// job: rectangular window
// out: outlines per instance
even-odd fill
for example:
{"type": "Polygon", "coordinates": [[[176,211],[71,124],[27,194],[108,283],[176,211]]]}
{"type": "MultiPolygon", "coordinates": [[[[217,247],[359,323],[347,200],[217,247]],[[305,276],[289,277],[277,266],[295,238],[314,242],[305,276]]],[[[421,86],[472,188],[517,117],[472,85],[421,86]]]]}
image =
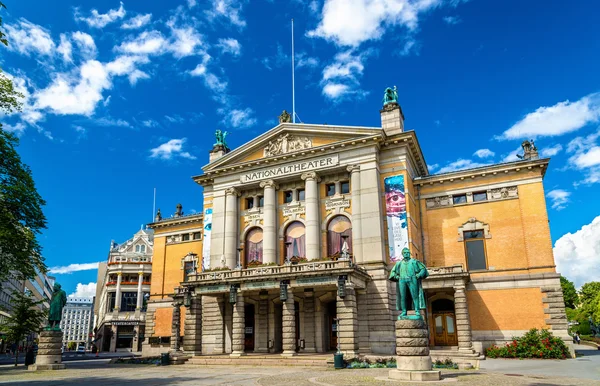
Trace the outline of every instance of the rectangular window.
{"type": "Polygon", "coordinates": [[[249,197],[247,198],[246,199],[246,209],[252,209],[254,206],[254,199],[253,197],[249,197]]]}
{"type": "Polygon", "coordinates": [[[188,234],[182,234],[182,241],[189,241],[190,239],[190,235],[188,234]]]}
{"type": "Polygon", "coordinates": [[[453,204],[455,205],[459,204],[463,204],[467,203],[466,193],[461,195],[454,195],[453,198],[453,204]]]}
{"type": "Polygon", "coordinates": [[[201,232],[194,232],[193,235],[193,239],[196,240],[200,240],[201,238],[201,232]]]}
{"type": "Polygon", "coordinates": [[[285,191],[283,192],[284,196],[284,203],[291,203],[293,200],[293,191],[289,190],[290,191],[285,191]]]}
{"type": "Polygon", "coordinates": [[[258,207],[264,207],[264,196],[259,196],[258,199],[258,207]]]}
{"type": "Polygon", "coordinates": [[[487,201],[487,192],[477,192],[473,193],[473,201],[476,202],[487,201]]]}
{"type": "Polygon", "coordinates": [[[340,186],[341,190],[340,194],[346,194],[350,193],[350,185],[349,181],[343,181],[345,182],[341,182],[340,186]]]}
{"type": "Polygon", "coordinates": [[[326,196],[334,196],[336,192],[335,191],[335,184],[333,183],[329,183],[331,184],[326,184],[326,196]]]}
{"type": "Polygon", "coordinates": [[[480,230],[478,231],[470,231],[464,232],[465,249],[467,260],[467,268],[469,271],[478,270],[487,270],[487,264],[485,246],[484,232],[480,230]]]}
{"type": "Polygon", "coordinates": [[[298,201],[304,201],[305,199],[305,189],[298,189],[297,191],[298,197],[298,201]]]}

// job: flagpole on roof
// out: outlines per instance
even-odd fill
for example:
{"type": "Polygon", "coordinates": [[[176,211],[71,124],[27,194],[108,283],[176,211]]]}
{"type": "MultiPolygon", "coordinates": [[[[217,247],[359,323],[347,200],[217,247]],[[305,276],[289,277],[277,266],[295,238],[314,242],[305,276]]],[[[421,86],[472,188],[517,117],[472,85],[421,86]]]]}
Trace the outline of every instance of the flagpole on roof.
{"type": "Polygon", "coordinates": [[[153,211],[152,215],[151,222],[154,222],[154,219],[156,211],[155,209],[156,205],[156,188],[154,188],[154,192],[153,205],[153,211]]]}
{"type": "Polygon", "coordinates": [[[292,106],[292,123],[296,123],[295,101],[295,72],[294,45],[294,21],[292,18],[291,22],[292,42],[292,106]]]}

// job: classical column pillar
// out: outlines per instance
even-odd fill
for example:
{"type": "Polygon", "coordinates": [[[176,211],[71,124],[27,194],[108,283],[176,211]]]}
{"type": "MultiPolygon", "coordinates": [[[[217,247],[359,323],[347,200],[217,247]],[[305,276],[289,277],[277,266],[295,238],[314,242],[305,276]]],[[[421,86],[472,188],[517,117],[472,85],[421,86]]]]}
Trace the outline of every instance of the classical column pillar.
{"type": "Polygon", "coordinates": [[[352,165],[347,167],[347,171],[351,173],[351,199],[352,221],[352,244],[351,249],[353,256],[354,263],[360,263],[363,261],[362,240],[361,215],[360,188],[360,167],[357,165],[352,165]]]}
{"type": "Polygon", "coordinates": [[[181,304],[176,301],[172,303],[173,309],[172,316],[172,320],[171,339],[170,344],[171,352],[175,352],[179,350],[180,325],[180,310],[181,304]]]}
{"type": "Polygon", "coordinates": [[[472,340],[472,335],[469,316],[468,306],[466,296],[466,291],[465,286],[459,286],[454,288],[455,289],[454,298],[455,306],[456,326],[458,341],[458,347],[459,351],[473,353],[472,340]]]}
{"type": "Polygon", "coordinates": [[[143,302],[143,294],[142,290],[143,280],[143,275],[144,273],[140,271],[139,273],[138,271],[138,283],[137,296],[137,300],[136,309],[141,310],[143,302]]]}
{"type": "Polygon", "coordinates": [[[232,353],[229,355],[232,357],[238,357],[246,354],[244,352],[245,346],[245,306],[244,297],[242,292],[238,292],[236,302],[233,306],[232,341],[232,353]]]}
{"type": "Polygon", "coordinates": [[[201,355],[202,349],[202,301],[201,296],[193,296],[191,299],[191,305],[187,308],[184,321],[184,325],[183,348],[184,352],[194,355],[201,355]]]}
{"type": "Polygon", "coordinates": [[[288,286],[287,295],[287,300],[283,302],[282,317],[282,341],[283,351],[282,356],[296,356],[296,332],[295,309],[294,297],[292,292],[288,286]]]}
{"type": "Polygon", "coordinates": [[[358,318],[356,296],[355,289],[346,283],[344,298],[341,298],[338,293],[336,304],[336,309],[338,321],[337,330],[340,350],[342,351],[345,356],[354,357],[358,352],[359,343],[358,328],[358,318]]]}
{"type": "Polygon", "coordinates": [[[258,303],[257,316],[257,324],[255,327],[255,347],[254,352],[261,352],[265,353],[268,352],[268,345],[269,323],[269,314],[268,310],[269,306],[268,294],[266,291],[259,294],[260,298],[258,303]]]}
{"type": "Polygon", "coordinates": [[[278,187],[276,183],[272,180],[268,180],[260,182],[260,187],[264,189],[263,225],[263,263],[277,263],[277,232],[276,228],[277,224],[277,211],[276,190],[278,187]]]}
{"type": "Polygon", "coordinates": [[[115,299],[115,306],[114,310],[118,312],[119,310],[120,312],[121,304],[121,288],[122,272],[118,272],[117,275],[117,281],[115,299]]]}
{"type": "Polygon", "coordinates": [[[226,189],[225,218],[224,247],[224,253],[226,265],[231,269],[235,268],[237,264],[237,246],[238,224],[238,197],[241,195],[237,189],[233,187],[226,189]]]}
{"type": "Polygon", "coordinates": [[[305,230],[306,256],[308,260],[316,259],[320,257],[320,248],[319,205],[319,195],[318,186],[319,178],[315,172],[307,172],[302,174],[301,178],[305,181],[305,208],[306,212],[305,217],[305,230]]]}
{"type": "MultiPolygon", "coordinates": [[[[315,330],[315,301],[314,292],[306,290],[304,292],[304,335],[305,345],[304,352],[311,353],[316,353],[315,330]]],[[[319,326],[321,328],[323,327],[319,326]]]]}

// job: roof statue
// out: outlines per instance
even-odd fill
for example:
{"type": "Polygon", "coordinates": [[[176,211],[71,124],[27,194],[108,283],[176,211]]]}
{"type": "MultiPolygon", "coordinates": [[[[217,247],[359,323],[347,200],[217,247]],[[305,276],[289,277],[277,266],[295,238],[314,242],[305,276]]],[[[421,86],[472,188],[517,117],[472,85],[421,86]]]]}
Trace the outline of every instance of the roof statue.
{"type": "Polygon", "coordinates": [[[161,212],[159,207],[155,217],[155,221],[161,221],[162,219],[162,217],[161,212]]]}
{"type": "Polygon", "coordinates": [[[279,117],[279,123],[290,123],[291,121],[291,117],[289,113],[285,110],[284,109],[282,113],[279,117]]]}
{"type": "Polygon", "coordinates": [[[524,153],[525,154],[521,155],[517,154],[517,157],[522,160],[540,159],[539,158],[538,150],[534,143],[534,142],[533,138],[531,141],[527,140],[523,141],[522,146],[524,153]]]}
{"type": "Polygon", "coordinates": [[[222,147],[227,149],[228,147],[225,140],[228,133],[227,131],[222,131],[218,129],[215,132],[216,142],[213,147],[222,147]]]}
{"type": "Polygon", "coordinates": [[[176,205],[176,211],[174,215],[174,217],[179,217],[183,216],[182,206],[180,203],[176,205]]]}
{"type": "Polygon", "coordinates": [[[397,89],[395,85],[393,88],[387,87],[385,90],[383,101],[383,105],[386,106],[387,104],[394,103],[398,103],[398,98],[397,89]]]}

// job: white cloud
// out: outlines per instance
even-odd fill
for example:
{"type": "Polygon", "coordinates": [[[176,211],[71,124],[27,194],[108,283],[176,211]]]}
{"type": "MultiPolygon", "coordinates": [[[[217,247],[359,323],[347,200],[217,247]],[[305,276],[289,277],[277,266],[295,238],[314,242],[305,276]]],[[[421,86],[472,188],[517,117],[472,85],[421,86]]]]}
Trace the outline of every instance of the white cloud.
{"type": "Polygon", "coordinates": [[[420,46],[414,37],[410,36],[405,39],[405,41],[403,47],[400,51],[396,52],[401,56],[407,56],[414,52],[418,55],[419,54],[420,46]]]}
{"type": "Polygon", "coordinates": [[[142,121],[141,124],[145,127],[157,127],[159,125],[157,121],[150,119],[148,120],[142,121]]]}
{"type": "Polygon", "coordinates": [[[95,9],[91,9],[91,16],[87,17],[81,17],[77,9],[75,13],[75,20],[83,21],[93,28],[102,28],[111,23],[124,18],[126,14],[123,4],[123,2],[120,2],[120,7],[117,9],[113,9],[109,10],[106,14],[101,14],[95,9]]]}
{"type": "Polygon", "coordinates": [[[167,142],[162,144],[157,147],[150,150],[151,154],[150,157],[165,160],[169,160],[175,157],[180,157],[193,160],[197,158],[188,152],[183,151],[183,144],[187,141],[186,137],[181,139],[172,139],[167,142]]]}
{"type": "Polygon", "coordinates": [[[131,18],[123,23],[121,26],[122,29],[137,29],[142,27],[149,23],[152,17],[152,14],[141,14],[131,18]]]}
{"type": "Polygon", "coordinates": [[[10,43],[8,47],[9,50],[14,50],[24,55],[44,55],[49,56],[53,55],[56,48],[56,46],[52,39],[48,30],[38,25],[32,23],[25,19],[21,18],[16,24],[6,24],[5,27],[10,43]]]}
{"type": "Polygon", "coordinates": [[[192,8],[196,6],[197,4],[196,0],[187,0],[188,6],[190,8],[192,8]]]}
{"type": "Polygon", "coordinates": [[[569,198],[571,194],[570,192],[560,189],[555,189],[547,192],[547,197],[551,199],[552,203],[552,208],[557,210],[561,210],[565,208],[567,203],[569,202],[569,198]]]}
{"type": "Polygon", "coordinates": [[[331,99],[336,99],[344,95],[349,91],[350,87],[344,84],[335,83],[329,82],[323,87],[323,91],[322,91],[324,95],[331,99]]]}
{"type": "Polygon", "coordinates": [[[97,284],[95,282],[91,282],[87,284],[79,283],[77,284],[75,292],[74,292],[68,296],[70,297],[81,298],[91,298],[95,296],[96,294],[96,288],[97,284]]]}
{"type": "Polygon", "coordinates": [[[239,56],[241,53],[241,46],[237,39],[231,38],[227,38],[225,39],[219,39],[217,46],[218,47],[220,48],[222,53],[229,53],[233,55],[234,56],[239,56]]]}
{"type": "Polygon", "coordinates": [[[553,146],[541,149],[540,154],[543,158],[550,157],[554,156],[564,149],[563,148],[561,144],[557,144],[553,146]]]}
{"type": "Polygon", "coordinates": [[[128,122],[122,119],[115,119],[108,117],[101,117],[103,118],[99,118],[94,121],[97,125],[101,126],[114,127],[121,127],[132,128],[133,126],[128,122]]]}
{"type": "Polygon", "coordinates": [[[349,46],[356,47],[365,41],[381,39],[387,27],[401,26],[411,31],[417,30],[420,15],[442,4],[443,0],[325,0],[321,15],[321,19],[317,28],[306,34],[312,37],[320,37],[333,42],[341,46],[349,46]]]}
{"type": "Polygon", "coordinates": [[[227,109],[219,109],[219,113],[224,114],[223,123],[226,125],[235,128],[247,128],[253,126],[257,123],[257,119],[253,117],[254,111],[250,108],[242,109],[225,110],[227,109]]]}
{"type": "Polygon", "coordinates": [[[165,119],[171,123],[182,123],[186,120],[184,118],[176,114],[173,116],[165,115],[165,119]]]}
{"type": "Polygon", "coordinates": [[[478,149],[473,155],[478,157],[481,158],[487,158],[492,157],[496,154],[494,152],[488,149],[478,149]]]}
{"type": "Polygon", "coordinates": [[[72,33],[72,38],[75,43],[79,49],[83,57],[87,59],[91,59],[96,57],[97,51],[95,43],[93,38],[89,34],[79,31],[72,33]]]}
{"type": "Polygon", "coordinates": [[[118,51],[131,54],[141,55],[160,54],[164,51],[167,44],[167,41],[159,31],[154,30],[150,31],[144,31],[136,37],[122,42],[119,46],[114,48],[118,51]]]}
{"type": "Polygon", "coordinates": [[[501,135],[496,139],[519,139],[531,137],[554,136],[558,136],[575,131],[591,123],[597,122],[600,118],[600,93],[594,93],[586,96],[577,101],[573,102],[567,101],[561,102],[549,107],[543,106],[528,114],[501,135]]]}
{"type": "Polygon", "coordinates": [[[504,156],[502,160],[503,163],[510,162],[512,162],[520,160],[521,159],[517,156],[524,151],[523,150],[521,146],[519,146],[519,147],[509,153],[505,155],[504,156]]]}
{"type": "Polygon", "coordinates": [[[567,152],[572,154],[568,160],[569,167],[583,172],[585,176],[583,180],[574,184],[576,186],[583,184],[592,184],[600,182],[600,145],[596,142],[600,136],[600,130],[584,137],[582,136],[577,137],[570,141],[567,146],[567,152]]]}
{"type": "Polygon", "coordinates": [[[450,163],[445,166],[440,168],[436,173],[440,174],[443,173],[453,172],[455,171],[467,169],[471,169],[475,168],[489,165],[489,163],[483,163],[475,162],[471,160],[463,159],[458,159],[458,160],[450,163]]]}
{"type": "Polygon", "coordinates": [[[358,78],[362,76],[364,69],[363,62],[370,53],[370,51],[364,51],[360,54],[355,54],[352,49],[346,51],[337,53],[334,58],[334,62],[324,68],[321,83],[323,87],[322,93],[328,98],[336,100],[343,99],[352,95],[362,97],[367,94],[365,91],[358,89],[358,78]]]}
{"type": "Polygon", "coordinates": [[[558,271],[574,283],[577,288],[590,281],[597,281],[600,276],[600,264],[598,264],[598,256],[600,256],[600,215],[589,224],[585,225],[575,233],[568,233],[559,238],[556,242],[553,251],[558,271]]]}
{"type": "Polygon", "coordinates": [[[295,65],[296,69],[305,68],[303,67],[309,68],[313,68],[319,66],[319,62],[318,58],[314,57],[310,57],[304,52],[300,52],[296,54],[295,53],[295,58],[296,62],[295,65]]]}
{"type": "Polygon", "coordinates": [[[244,28],[246,25],[246,21],[242,18],[241,14],[242,10],[242,4],[240,4],[234,0],[212,0],[212,6],[210,10],[205,11],[207,15],[209,20],[213,21],[219,19],[226,19],[230,23],[240,28],[244,28]]]}
{"type": "Polygon", "coordinates": [[[37,92],[30,79],[25,76],[14,76],[8,73],[3,73],[12,80],[13,84],[15,90],[24,95],[21,101],[23,105],[22,110],[19,114],[20,119],[25,122],[40,129],[36,124],[44,119],[44,115],[34,104],[34,99],[31,92],[37,92]]]}
{"type": "Polygon", "coordinates": [[[168,50],[177,58],[181,58],[203,52],[195,49],[203,44],[202,37],[193,27],[188,26],[183,28],[172,28],[172,38],[168,45],[168,50]]]}
{"type": "Polygon", "coordinates": [[[98,268],[99,261],[94,263],[72,264],[65,266],[57,266],[49,268],[49,273],[54,274],[70,274],[74,272],[84,271],[89,270],[94,270],[98,268]]]}
{"type": "Polygon", "coordinates": [[[429,165],[428,163],[427,167],[429,172],[432,172],[439,167],[439,164],[436,163],[436,164],[429,165]]]}
{"type": "Polygon", "coordinates": [[[447,17],[443,17],[444,22],[450,25],[455,25],[460,23],[461,21],[461,19],[457,16],[445,16],[447,17]]]}
{"type": "Polygon", "coordinates": [[[2,124],[2,128],[6,131],[10,132],[18,136],[21,136],[24,132],[26,127],[24,123],[19,122],[14,125],[12,125],[4,123],[2,124]]]}
{"type": "Polygon", "coordinates": [[[204,64],[198,64],[194,69],[188,72],[191,76],[198,77],[202,77],[204,80],[205,86],[211,90],[216,93],[226,90],[228,83],[220,79],[214,74],[209,72],[204,64]]]}
{"type": "Polygon", "coordinates": [[[56,51],[60,54],[65,62],[72,62],[72,44],[65,34],[60,34],[60,44],[57,49],[56,51]]]}

